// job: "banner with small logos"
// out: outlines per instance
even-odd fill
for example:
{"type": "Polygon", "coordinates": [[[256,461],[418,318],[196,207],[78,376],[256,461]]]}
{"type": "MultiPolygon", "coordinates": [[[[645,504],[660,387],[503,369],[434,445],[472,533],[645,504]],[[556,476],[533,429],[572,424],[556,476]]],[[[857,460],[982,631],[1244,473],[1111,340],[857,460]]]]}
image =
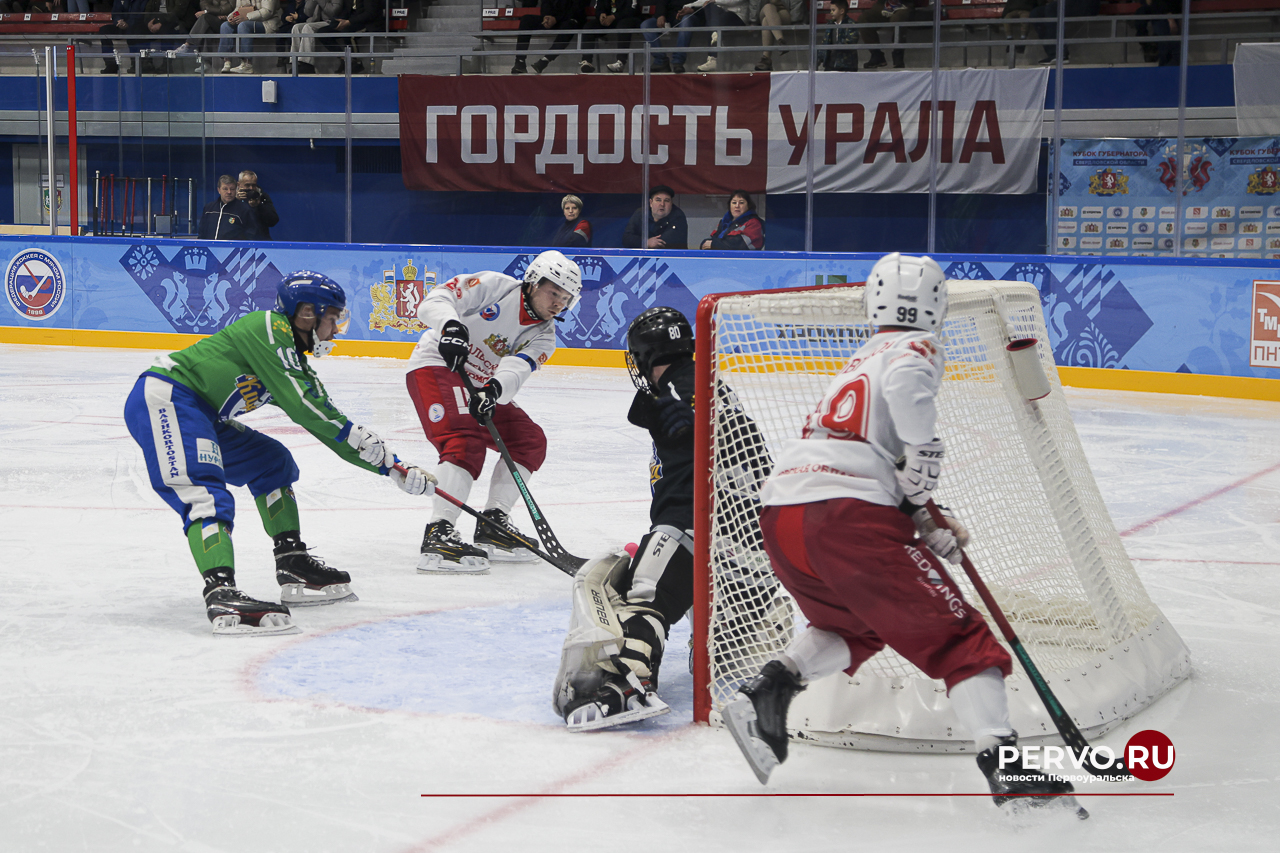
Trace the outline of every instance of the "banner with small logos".
{"type": "MultiPolygon", "coordinates": [[[[0,235],[0,263],[4,263],[6,306],[0,306],[0,341],[5,328],[211,334],[251,312],[274,307],[277,283],[289,272],[306,269],[329,275],[345,288],[352,317],[344,336],[348,341],[415,343],[426,328],[416,315],[426,291],[464,273],[493,269],[519,278],[539,250],[517,248],[214,242],[149,238],[28,237],[0,235]]],[[[951,279],[1027,281],[1039,288],[1054,358],[1060,365],[1223,376],[1280,378],[1280,272],[1273,263],[1238,260],[936,255],[951,279]]],[[[584,274],[582,298],[556,327],[560,347],[621,351],[629,322],[649,307],[666,304],[693,318],[699,300],[707,294],[864,281],[878,255],[755,252],[646,252],[591,249],[568,253],[584,274]]]]}
{"type": "Polygon", "coordinates": [[[1280,259],[1280,137],[1184,139],[1182,170],[1177,167],[1177,138],[1063,140],[1057,232],[1054,236],[1055,253],[1069,255],[1172,256],[1178,245],[1184,257],[1280,259]],[[1178,204],[1182,206],[1180,233],[1176,233],[1178,204]]]}

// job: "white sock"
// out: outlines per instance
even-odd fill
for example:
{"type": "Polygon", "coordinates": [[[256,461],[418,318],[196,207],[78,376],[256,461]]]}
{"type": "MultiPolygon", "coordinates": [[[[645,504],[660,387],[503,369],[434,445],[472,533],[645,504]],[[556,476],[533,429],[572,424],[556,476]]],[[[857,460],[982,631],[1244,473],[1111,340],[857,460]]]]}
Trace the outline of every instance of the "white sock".
{"type": "Polygon", "coordinates": [[[994,747],[1000,738],[1009,736],[1014,733],[1010,723],[1004,680],[999,668],[991,667],[953,686],[949,695],[957,717],[975,739],[978,752],[994,747]]]}
{"type": "Polygon", "coordinates": [[[847,644],[839,635],[824,630],[808,627],[790,643],[781,658],[786,665],[795,672],[807,683],[850,667],[851,657],[847,644]]]}
{"type": "MultiPolygon", "coordinates": [[[[491,478],[485,510],[494,509],[499,509],[505,513],[510,514],[511,509],[520,498],[520,490],[505,463],[500,460],[495,466],[491,478]]],[[[516,468],[527,486],[533,473],[516,462],[516,468]]]]}
{"type": "MultiPolygon", "coordinates": [[[[471,490],[474,480],[466,470],[451,462],[442,462],[437,467],[435,474],[439,488],[453,497],[465,503],[471,490]]],[[[445,520],[455,525],[462,510],[440,497],[434,497],[433,502],[433,510],[430,521],[445,520]]]]}

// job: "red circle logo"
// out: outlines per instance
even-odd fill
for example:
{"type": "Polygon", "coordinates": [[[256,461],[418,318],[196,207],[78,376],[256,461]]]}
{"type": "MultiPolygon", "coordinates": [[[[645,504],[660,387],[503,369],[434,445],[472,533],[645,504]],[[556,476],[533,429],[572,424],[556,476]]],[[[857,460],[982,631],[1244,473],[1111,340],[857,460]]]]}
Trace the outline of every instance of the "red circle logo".
{"type": "Polygon", "coordinates": [[[1133,776],[1144,781],[1156,781],[1168,774],[1174,765],[1175,751],[1172,741],[1164,734],[1155,730],[1144,730],[1133,735],[1126,744],[1124,755],[1125,766],[1133,776]]]}

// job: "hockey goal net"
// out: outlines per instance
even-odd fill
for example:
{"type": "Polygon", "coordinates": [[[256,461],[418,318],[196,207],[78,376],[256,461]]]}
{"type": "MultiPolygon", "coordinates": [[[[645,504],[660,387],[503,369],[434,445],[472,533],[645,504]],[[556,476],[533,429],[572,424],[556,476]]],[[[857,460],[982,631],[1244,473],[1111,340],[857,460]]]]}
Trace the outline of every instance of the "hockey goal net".
{"type": "MultiPolygon", "coordinates": [[[[1009,341],[1047,338],[1037,289],[1025,282],[950,282],[950,311],[943,332],[948,369],[938,397],[938,430],[948,449],[937,500],[955,510],[972,532],[970,555],[1029,653],[1083,733],[1098,735],[1141,710],[1190,673],[1189,653],[1182,641],[1147,595],[1107,513],[1070,417],[1047,342],[1032,347],[1031,365],[1047,374],[1049,395],[1032,403],[1020,390],[1009,341]]],[[[695,499],[696,580],[694,613],[695,719],[719,724],[719,710],[806,622],[771,571],[759,537],[757,492],[782,442],[798,437],[804,419],[823,395],[829,380],[873,333],[863,309],[863,287],[854,285],[708,296],[699,307],[696,332],[698,389],[712,404],[697,406],[697,468],[695,499]]],[[[966,751],[971,745],[945,697],[945,689],[887,647],[851,677],[840,673],[815,683],[795,700],[788,720],[794,736],[829,745],[904,751],[966,751]]],[[[1056,731],[1024,674],[1017,666],[1007,683],[1013,724],[1024,739],[1057,738],[1056,731]]],[[[952,573],[971,605],[984,609],[966,576],[952,573]]]]}

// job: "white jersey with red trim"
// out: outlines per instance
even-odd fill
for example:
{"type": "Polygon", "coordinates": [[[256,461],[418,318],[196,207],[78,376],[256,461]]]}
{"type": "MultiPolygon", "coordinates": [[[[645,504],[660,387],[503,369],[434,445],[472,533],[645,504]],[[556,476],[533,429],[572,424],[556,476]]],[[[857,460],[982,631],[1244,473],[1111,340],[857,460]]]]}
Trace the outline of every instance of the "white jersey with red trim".
{"type": "Polygon", "coordinates": [[[828,386],[824,398],[806,420],[801,438],[785,442],[761,495],[763,505],[789,505],[839,498],[855,498],[881,505],[898,506],[904,497],[895,475],[895,463],[907,444],[922,444],[933,440],[936,421],[935,399],[946,367],[941,342],[933,333],[915,330],[907,332],[879,332],[860,348],[828,386]]]}
{"type": "Polygon", "coordinates": [[[432,287],[417,308],[417,317],[431,327],[420,339],[409,359],[409,371],[426,366],[446,366],[439,352],[439,330],[448,320],[458,320],[468,328],[471,352],[465,369],[477,388],[494,377],[503,388],[498,403],[509,403],[525,380],[550,357],[556,347],[554,320],[538,320],[526,310],[521,280],[498,272],[483,271],[462,274],[432,287]]]}

